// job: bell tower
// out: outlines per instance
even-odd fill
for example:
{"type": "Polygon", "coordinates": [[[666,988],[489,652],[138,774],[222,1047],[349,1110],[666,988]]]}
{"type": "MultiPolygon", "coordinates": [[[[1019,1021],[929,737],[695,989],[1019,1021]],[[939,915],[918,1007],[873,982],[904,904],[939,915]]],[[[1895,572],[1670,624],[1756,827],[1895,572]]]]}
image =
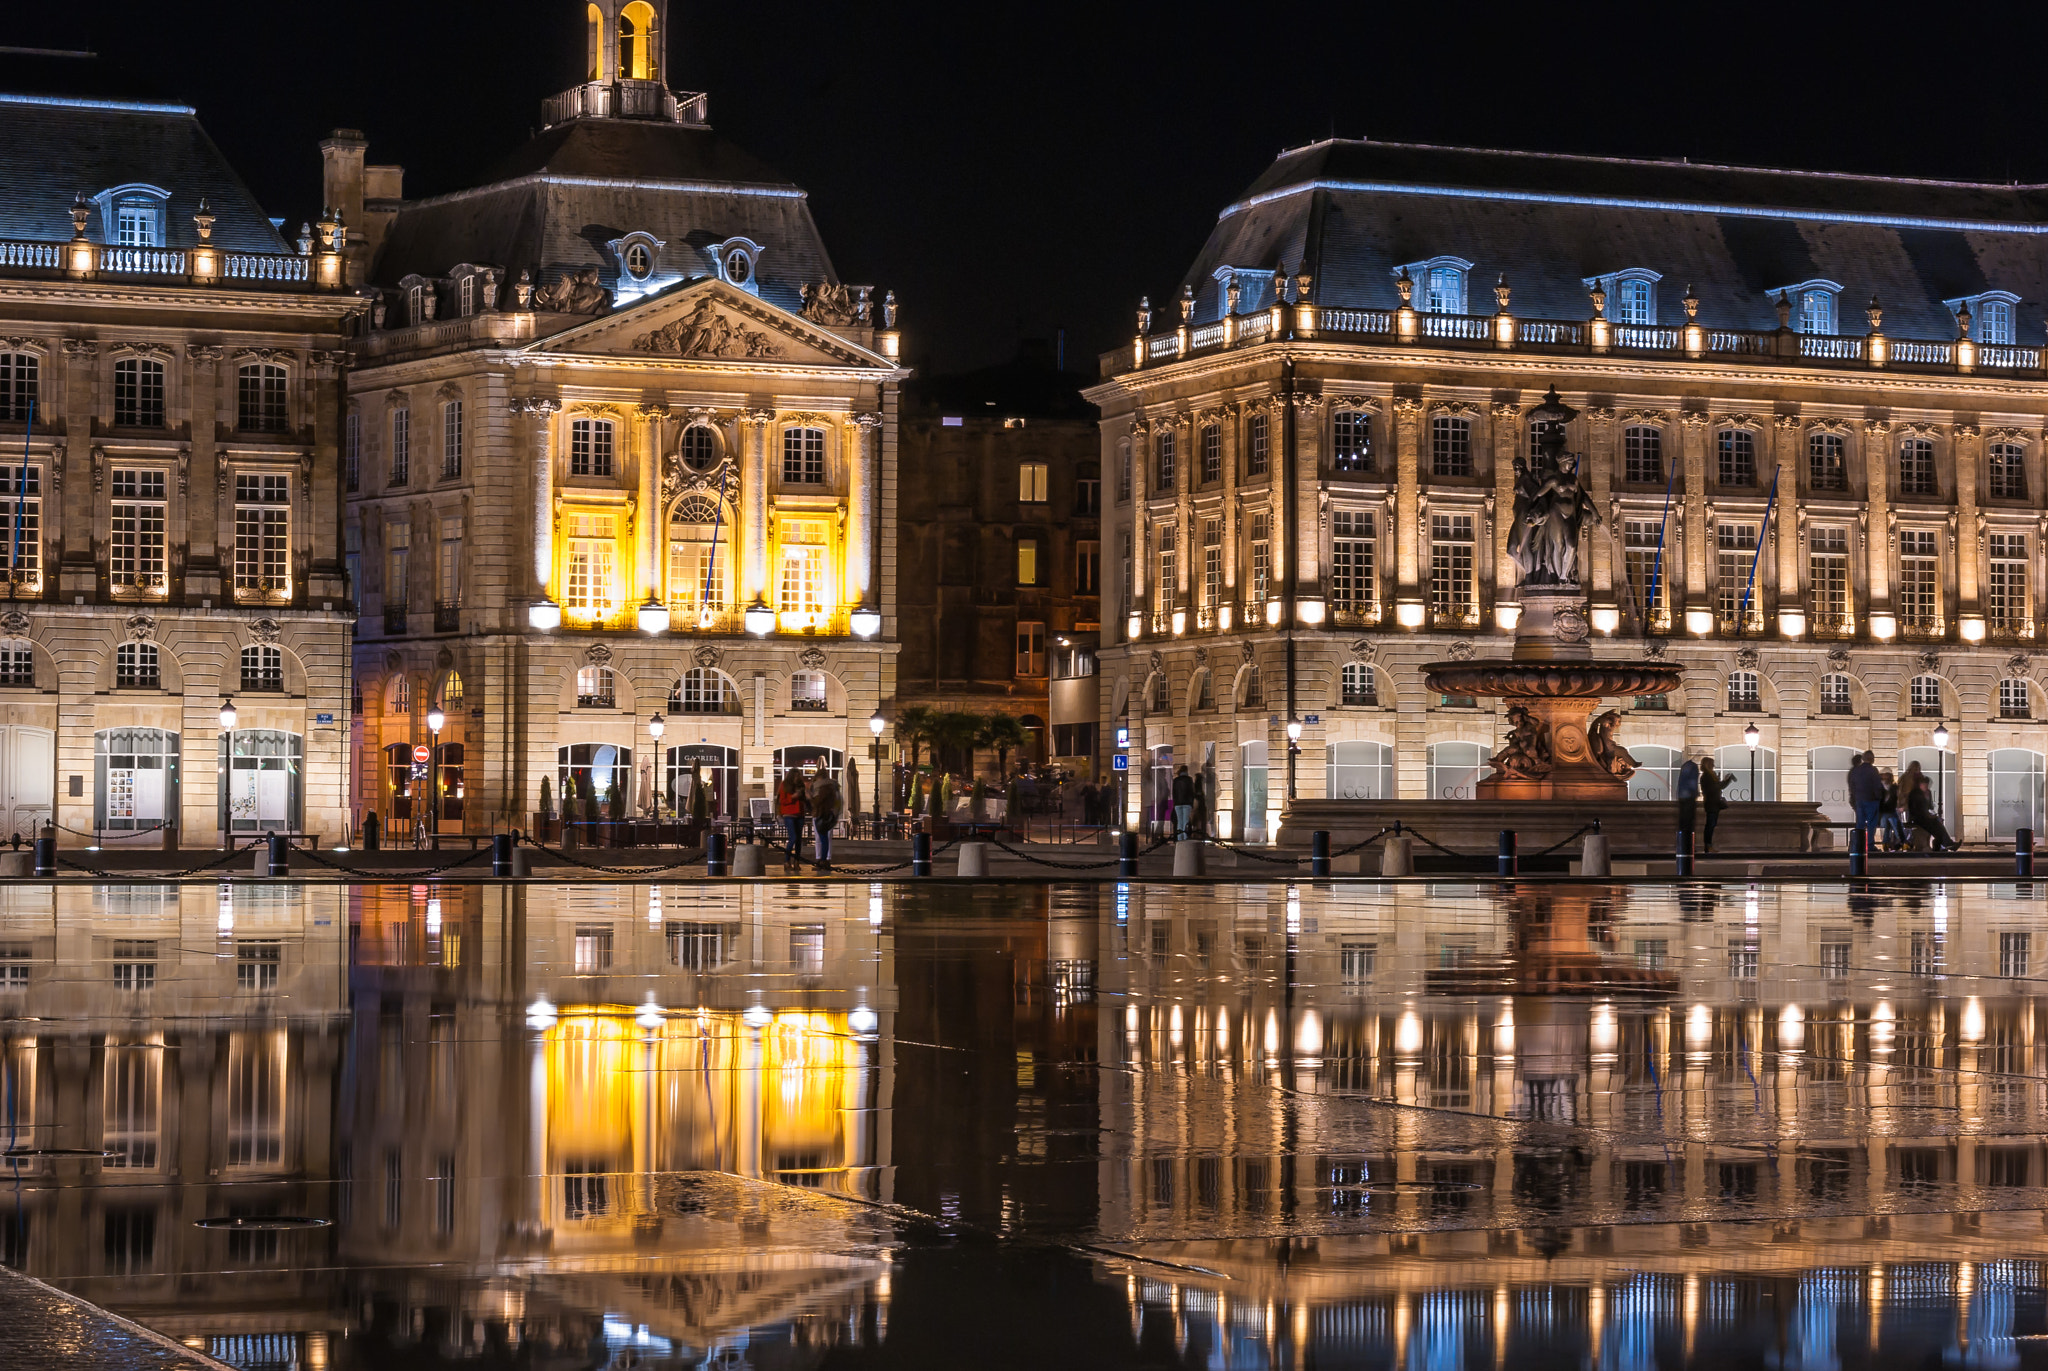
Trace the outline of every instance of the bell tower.
{"type": "Polygon", "coordinates": [[[589,0],[586,6],[587,54],[585,81],[606,84],[621,81],[664,81],[667,0],[589,0]]]}

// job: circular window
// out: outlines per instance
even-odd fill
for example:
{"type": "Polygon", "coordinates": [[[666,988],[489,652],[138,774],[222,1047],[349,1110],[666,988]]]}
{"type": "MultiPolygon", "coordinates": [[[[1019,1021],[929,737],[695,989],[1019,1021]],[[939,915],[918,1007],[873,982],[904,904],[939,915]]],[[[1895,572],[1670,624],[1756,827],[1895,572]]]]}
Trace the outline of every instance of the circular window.
{"type": "Polygon", "coordinates": [[[686,429],[681,436],[681,459],[688,468],[701,473],[710,470],[717,462],[717,450],[715,438],[710,429],[699,425],[686,429]]]}
{"type": "Polygon", "coordinates": [[[635,243],[628,247],[625,256],[625,265],[628,273],[634,280],[644,280],[651,274],[653,263],[653,255],[649,247],[643,243],[635,243]]]}
{"type": "Polygon", "coordinates": [[[724,259],[726,278],[734,284],[745,284],[751,277],[751,260],[745,249],[735,248],[728,251],[724,259]]]}

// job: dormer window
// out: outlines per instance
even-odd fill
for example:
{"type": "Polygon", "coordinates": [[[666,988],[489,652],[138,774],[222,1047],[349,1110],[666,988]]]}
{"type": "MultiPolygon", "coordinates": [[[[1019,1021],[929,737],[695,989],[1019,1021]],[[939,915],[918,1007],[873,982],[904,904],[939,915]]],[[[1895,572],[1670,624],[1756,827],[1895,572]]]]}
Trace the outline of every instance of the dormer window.
{"type": "Polygon", "coordinates": [[[645,243],[634,243],[627,248],[624,262],[627,273],[635,280],[643,280],[651,273],[653,265],[653,254],[645,243]]]}
{"type": "Polygon", "coordinates": [[[1801,334],[1833,335],[1839,332],[1838,300],[1843,288],[1840,284],[1827,280],[1812,280],[1781,288],[1771,293],[1774,299],[1783,298],[1790,310],[1790,325],[1801,334]]]}
{"type": "Polygon", "coordinates": [[[1609,275],[1582,279],[1588,291],[1597,286],[1607,295],[1605,314],[1613,322],[1626,325],[1653,325],[1657,323],[1656,284],[1661,278],[1660,274],[1644,268],[1629,268],[1609,275]]]}
{"type": "Polygon", "coordinates": [[[2012,345],[2015,341],[2015,308],[2019,301],[2018,296],[2006,291],[1992,291],[1973,296],[1953,298],[1943,301],[1952,315],[1966,305],[1972,317],[1970,337],[1978,343],[1992,345],[2012,345]]]}
{"type": "Polygon", "coordinates": [[[1413,305],[1418,311],[1435,314],[1462,314],[1466,312],[1466,294],[1467,280],[1473,264],[1465,259],[1443,256],[1399,267],[1394,271],[1398,277],[1404,270],[1415,284],[1413,305]]]}
{"type": "Polygon", "coordinates": [[[756,277],[762,245],[745,238],[736,238],[712,245],[709,249],[720,278],[735,286],[758,294],[756,277]]]}
{"type": "Polygon", "coordinates": [[[722,260],[722,270],[726,280],[737,285],[744,285],[751,279],[753,268],[753,257],[743,248],[735,247],[727,249],[722,260]]]}
{"type": "Polygon", "coordinates": [[[94,198],[101,210],[103,240],[110,245],[130,247],[161,247],[167,243],[165,209],[170,192],[152,185],[136,183],[107,189],[94,198]]]}

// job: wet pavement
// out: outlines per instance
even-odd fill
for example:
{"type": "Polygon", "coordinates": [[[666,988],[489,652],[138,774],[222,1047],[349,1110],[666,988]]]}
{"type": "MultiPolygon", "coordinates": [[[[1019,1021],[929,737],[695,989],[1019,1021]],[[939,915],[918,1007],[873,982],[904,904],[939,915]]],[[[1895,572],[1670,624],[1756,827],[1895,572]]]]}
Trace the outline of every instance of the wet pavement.
{"type": "MultiPolygon", "coordinates": [[[[231,1367],[256,1368],[1339,1367],[2048,1367],[2048,886],[1983,881],[1582,885],[1448,881],[1299,884],[304,885],[245,882],[0,888],[0,1260],[231,1367]]],[[[173,1365],[176,1352],[0,1283],[0,1367],[173,1365]]]]}

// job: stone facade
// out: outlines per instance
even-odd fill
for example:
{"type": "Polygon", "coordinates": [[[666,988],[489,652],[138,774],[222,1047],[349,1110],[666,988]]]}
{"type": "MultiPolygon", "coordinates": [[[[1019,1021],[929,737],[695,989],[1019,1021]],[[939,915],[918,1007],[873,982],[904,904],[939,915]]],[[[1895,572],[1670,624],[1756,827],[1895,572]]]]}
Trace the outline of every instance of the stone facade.
{"type": "Polygon", "coordinates": [[[0,614],[0,839],[53,820],[63,846],[201,845],[278,828],[340,837],[346,826],[347,670],[353,609],[340,555],[338,432],[346,334],[363,304],[338,294],[345,228],[329,220],[303,230],[297,252],[278,235],[184,106],[12,96],[0,115],[0,137],[16,148],[42,148],[47,174],[25,179],[0,222],[0,451],[5,453],[5,604],[0,614]],[[223,729],[222,704],[236,702],[232,731],[223,729]]]}
{"type": "Polygon", "coordinates": [[[1566,436],[1586,467],[1602,524],[1583,543],[1596,654],[1605,661],[1658,657],[1687,667],[1684,687],[1666,702],[1625,700],[1621,739],[1644,764],[1631,796],[1662,798],[1681,755],[1713,756],[1749,794],[1752,726],[1759,797],[1815,801],[1838,823],[1849,819],[1842,779],[1852,750],[1873,749],[1886,768],[1920,761],[1967,839],[2042,827],[2043,675],[2033,656],[2042,584],[2044,390],[2040,331],[2006,299],[2048,268],[2007,189],[1857,181],[1858,208],[1824,209],[1845,179],[1641,165],[1628,197],[1598,190],[1603,162],[1322,143],[1286,157],[1222,217],[1171,321],[1143,309],[1133,344],[1104,357],[1102,455],[1109,477],[1104,726],[1131,728],[1130,820],[1148,815],[1153,769],[1187,762],[1211,774],[1227,833],[1273,835],[1289,797],[1450,798],[1469,794],[1506,729],[1493,707],[1425,693],[1423,663],[1507,654],[1519,603],[1505,521],[1534,406],[1552,384],[1581,412],[1566,436]],[[1715,208],[1730,202],[1769,230],[1725,226],[1715,208]],[[1281,222],[1314,231],[1276,255],[1281,222]],[[1874,284],[1887,302],[1840,314],[1874,284]],[[1287,721],[1302,725],[1290,760],[1287,721]]]}

